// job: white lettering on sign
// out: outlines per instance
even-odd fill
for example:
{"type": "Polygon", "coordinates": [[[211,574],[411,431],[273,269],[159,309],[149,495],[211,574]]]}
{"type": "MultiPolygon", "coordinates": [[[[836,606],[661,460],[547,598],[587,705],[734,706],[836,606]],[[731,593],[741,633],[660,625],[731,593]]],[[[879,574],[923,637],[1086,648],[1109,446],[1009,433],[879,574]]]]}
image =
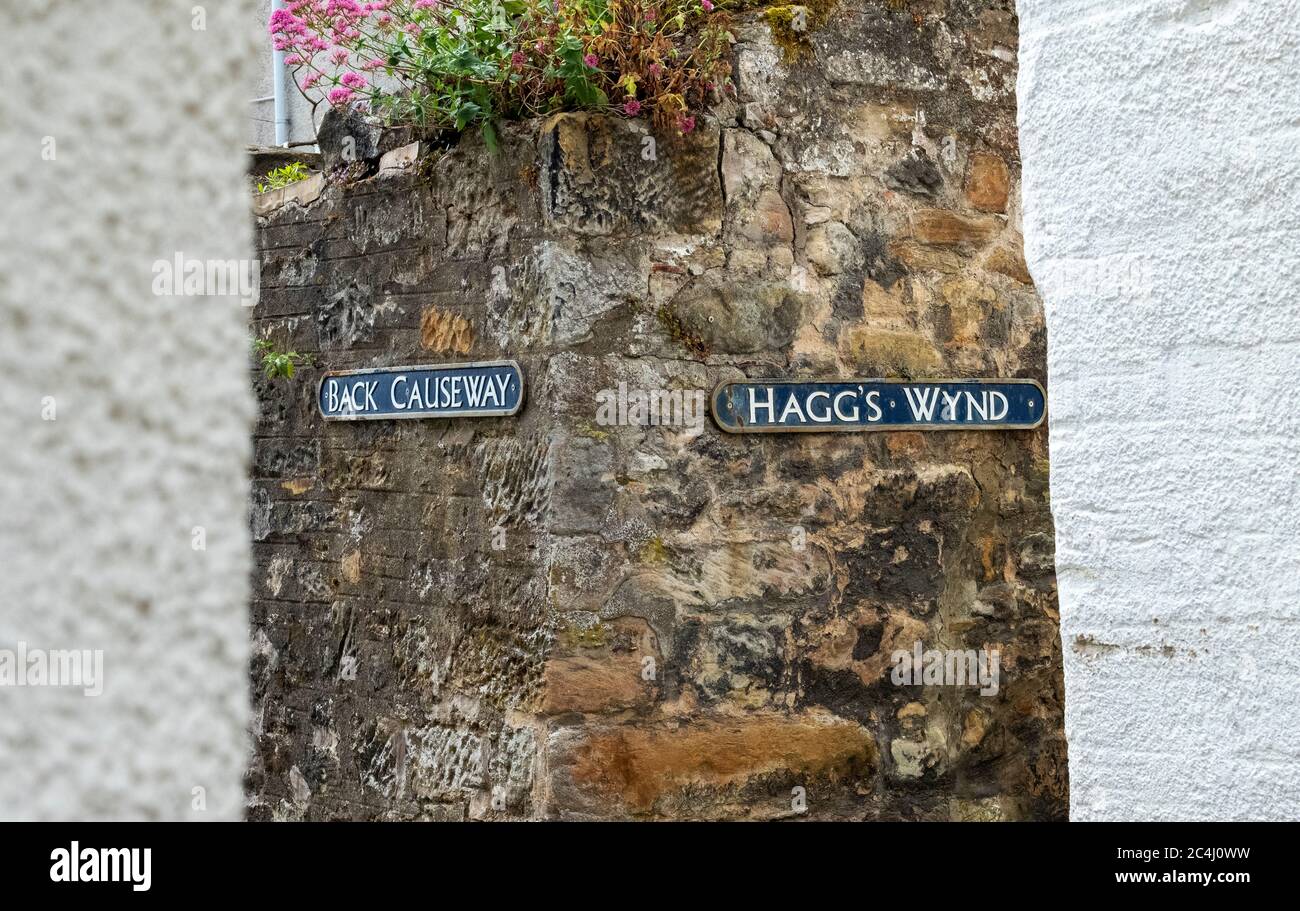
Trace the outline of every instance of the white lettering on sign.
{"type": "Polygon", "coordinates": [[[909,381],[870,379],[810,381],[774,380],[727,382],[717,386],[711,400],[714,416],[721,428],[732,433],[840,430],[887,430],[913,428],[929,430],[988,429],[1018,430],[1039,427],[1045,416],[1046,403],[1044,389],[1030,378],[909,381]]]}
{"type": "Polygon", "coordinates": [[[483,417],[514,415],[523,404],[523,374],[515,361],[372,369],[325,374],[318,392],[318,405],[323,417],[340,419],[363,418],[455,417],[459,415],[483,417]]]}

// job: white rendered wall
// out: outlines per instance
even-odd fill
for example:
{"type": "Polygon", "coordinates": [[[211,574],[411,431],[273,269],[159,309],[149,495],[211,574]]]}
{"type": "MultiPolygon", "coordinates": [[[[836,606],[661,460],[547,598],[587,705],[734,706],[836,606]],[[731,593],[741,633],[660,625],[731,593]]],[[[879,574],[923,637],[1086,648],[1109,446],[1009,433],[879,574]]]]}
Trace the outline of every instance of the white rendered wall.
{"type": "Polygon", "coordinates": [[[241,816],[249,698],[247,689],[249,536],[246,515],[251,399],[245,310],[236,298],[154,296],[152,263],[175,256],[248,260],[252,243],[249,203],[243,180],[251,70],[259,61],[252,1],[195,4],[192,0],[46,0],[6,3],[0,52],[0,450],[0,649],[102,649],[105,692],[95,698],[71,688],[0,687],[0,819],[221,819],[241,816]],[[194,550],[196,525],[204,529],[206,550],[194,550]]]}
{"type": "Polygon", "coordinates": [[[1051,484],[1062,614],[1072,815],[1076,819],[1295,819],[1300,817],[1300,413],[1294,401],[1300,368],[1300,2],[1284,0],[1020,0],[1020,119],[1026,252],[1047,311],[1050,394],[1051,484]]]}

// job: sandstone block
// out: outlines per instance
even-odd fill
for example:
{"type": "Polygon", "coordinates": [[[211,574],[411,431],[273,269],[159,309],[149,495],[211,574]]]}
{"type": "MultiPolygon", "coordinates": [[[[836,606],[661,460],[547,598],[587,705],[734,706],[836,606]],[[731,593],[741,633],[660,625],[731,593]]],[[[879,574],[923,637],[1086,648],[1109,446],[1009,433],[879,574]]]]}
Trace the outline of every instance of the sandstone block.
{"type": "Polygon", "coordinates": [[[983,217],[967,217],[951,211],[938,209],[926,209],[914,213],[910,219],[911,236],[920,243],[944,247],[971,247],[983,245],[996,236],[1001,227],[995,218],[983,217]]]}
{"type": "Polygon", "coordinates": [[[974,208],[987,212],[1002,213],[1006,212],[1010,182],[1010,174],[1006,162],[999,156],[990,152],[976,152],[971,154],[966,184],[966,197],[974,208]]]}
{"type": "Polygon", "coordinates": [[[543,675],[543,698],[540,710],[543,714],[550,715],[572,712],[591,713],[647,706],[651,701],[651,689],[642,678],[642,663],[639,655],[630,654],[596,657],[580,655],[548,659],[543,675]]]}
{"type": "Polygon", "coordinates": [[[984,269],[1004,275],[1021,284],[1032,285],[1033,281],[1022,252],[1019,248],[997,247],[990,251],[983,263],[984,269]]]}
{"type": "Polygon", "coordinates": [[[386,152],[380,157],[378,176],[382,178],[396,175],[407,171],[416,161],[420,154],[421,146],[420,142],[413,142],[386,152]]]}
{"type": "Polygon", "coordinates": [[[838,274],[849,269],[859,257],[859,243],[857,238],[843,223],[831,221],[813,227],[809,230],[805,246],[805,255],[821,274],[826,275],[838,274]]]}
{"type": "Polygon", "coordinates": [[[291,201],[305,207],[319,199],[326,187],[324,174],[316,173],[305,179],[281,188],[254,195],[253,200],[253,210],[256,215],[265,216],[291,201]]]}
{"type": "Polygon", "coordinates": [[[442,353],[447,352],[466,354],[471,350],[474,338],[473,330],[469,321],[459,314],[430,305],[423,313],[420,326],[420,343],[425,350],[442,353]]]}
{"type": "Polygon", "coordinates": [[[796,775],[803,781],[815,779],[870,783],[879,768],[878,750],[870,732],[852,722],[806,717],[762,714],[734,719],[701,719],[688,723],[636,728],[627,726],[596,731],[568,745],[556,759],[556,768],[578,788],[598,799],[618,801],[632,813],[651,811],[660,802],[685,792],[740,787],[776,774],[796,775]]]}
{"type": "Polygon", "coordinates": [[[843,347],[844,355],[868,375],[901,376],[911,378],[918,378],[932,375],[943,365],[943,357],[933,343],[915,333],[855,327],[846,332],[843,347]]]}

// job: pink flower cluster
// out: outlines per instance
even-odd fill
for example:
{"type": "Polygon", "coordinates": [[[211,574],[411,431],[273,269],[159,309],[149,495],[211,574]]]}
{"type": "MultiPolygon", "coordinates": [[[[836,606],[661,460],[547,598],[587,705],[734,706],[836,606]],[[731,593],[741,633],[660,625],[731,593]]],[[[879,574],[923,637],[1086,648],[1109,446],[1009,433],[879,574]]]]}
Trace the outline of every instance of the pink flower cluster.
{"type": "MultiPolygon", "coordinates": [[[[627,63],[609,42],[594,39],[597,28],[610,29],[614,12],[589,10],[572,0],[530,0],[523,12],[508,11],[505,34],[486,43],[487,74],[444,80],[434,79],[447,35],[458,40],[468,16],[484,16],[490,0],[288,0],[271,14],[267,28],[286,65],[297,70],[298,83],[304,92],[315,90],[336,106],[368,101],[377,109],[437,117],[471,107],[459,102],[474,93],[486,93],[487,101],[474,94],[473,101],[485,125],[495,117],[535,113],[569,92],[559,81],[581,81],[584,86],[623,86],[627,96],[604,105],[629,117],[649,115],[662,125],[674,124],[684,135],[697,129],[696,116],[688,111],[678,88],[686,63],[673,57],[650,61],[645,69],[622,75],[618,69],[627,63]],[[580,72],[555,77],[549,57],[583,42],[580,72]],[[442,93],[453,101],[427,104],[442,93]],[[663,99],[671,94],[676,101],[665,111],[663,99]]],[[[647,42],[661,31],[660,19],[676,22],[685,13],[713,15],[720,0],[633,0],[625,6],[631,29],[647,42]]],[[[702,84],[711,93],[715,83],[687,74],[688,95],[695,100],[702,84]]],[[[709,66],[717,68],[716,54],[710,48],[709,66]]],[[[456,113],[457,129],[467,126],[456,113]]]]}
{"type": "MultiPolygon", "coordinates": [[[[330,103],[336,105],[348,104],[359,95],[371,95],[376,91],[368,78],[355,70],[373,71],[386,66],[387,36],[395,32],[395,18],[389,9],[407,6],[398,0],[289,0],[283,7],[272,12],[268,25],[275,50],[291,52],[284,57],[286,66],[310,70],[299,83],[305,91],[321,85],[330,103]],[[352,60],[365,57],[355,64],[352,60]]],[[[415,0],[412,9],[432,10],[439,6],[439,0],[415,0]]],[[[408,22],[403,28],[410,34],[419,35],[419,23],[408,22]]]]}

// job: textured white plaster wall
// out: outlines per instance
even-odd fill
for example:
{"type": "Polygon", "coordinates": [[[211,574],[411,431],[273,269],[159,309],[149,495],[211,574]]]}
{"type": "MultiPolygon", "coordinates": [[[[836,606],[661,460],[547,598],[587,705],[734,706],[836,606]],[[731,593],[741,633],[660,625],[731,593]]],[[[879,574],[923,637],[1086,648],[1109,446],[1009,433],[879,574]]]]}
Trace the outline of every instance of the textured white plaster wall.
{"type": "Polygon", "coordinates": [[[0,50],[0,550],[0,647],[103,649],[105,688],[97,698],[69,689],[0,687],[0,819],[237,819],[243,806],[241,780],[246,758],[249,547],[245,505],[253,402],[247,383],[246,310],[230,297],[155,297],[152,263],[174,256],[248,259],[253,232],[243,180],[249,89],[258,44],[251,1],[196,4],[190,0],[44,0],[6,4],[0,50]],[[192,550],[193,527],[206,529],[206,550],[192,550]],[[192,28],[195,5],[206,10],[206,30],[192,28]],[[195,788],[204,788],[207,811],[193,810],[195,788]],[[48,396],[56,406],[55,421],[42,420],[48,396]]]}
{"type": "Polygon", "coordinates": [[[1062,613],[1072,813],[1074,819],[1296,819],[1300,813],[1300,411],[1294,402],[1300,371],[1300,4],[1291,0],[1022,0],[1019,93],[1026,253],[1047,309],[1050,392],[1051,485],[1062,613]]]}

